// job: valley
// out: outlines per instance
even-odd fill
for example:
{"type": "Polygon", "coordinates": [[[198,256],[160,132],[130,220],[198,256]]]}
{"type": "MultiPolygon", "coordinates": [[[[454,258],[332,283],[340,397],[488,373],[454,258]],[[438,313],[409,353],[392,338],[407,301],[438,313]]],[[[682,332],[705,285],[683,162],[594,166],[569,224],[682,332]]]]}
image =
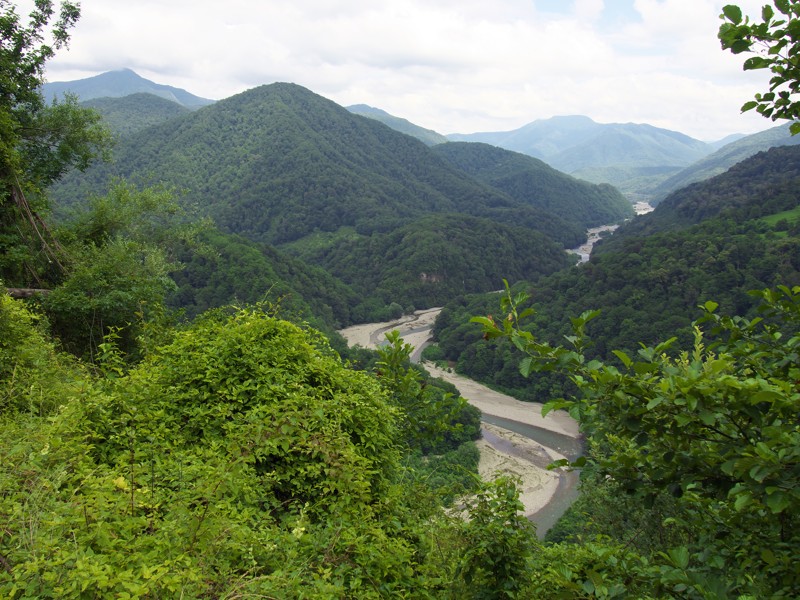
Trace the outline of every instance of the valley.
{"type": "MultiPolygon", "coordinates": [[[[800,134],[800,122],[710,143],[648,124],[600,123],[580,114],[539,119],[513,131],[444,136],[367,105],[342,106],[294,82],[265,83],[214,102],[124,70],[75,82],[73,94],[50,103],[71,85],[44,88],[44,63],[65,46],[80,9],[41,0],[27,19],[11,5],[0,8],[4,92],[0,94],[0,280],[7,292],[0,294],[0,593],[8,598],[443,598],[622,598],[797,598],[800,594],[800,422],[800,134]]],[[[800,15],[790,2],[764,8],[759,29],[733,4],[722,7],[722,48],[748,53],[752,39],[790,19],[768,42],[800,32],[800,15]]],[[[780,52],[799,53],[795,38],[744,66],[771,70],[796,88],[800,74],[780,52]]],[[[782,92],[775,107],[766,95],[747,105],[765,115],[800,118],[800,106],[782,92]]]]}
{"type": "MultiPolygon", "coordinates": [[[[432,375],[454,384],[467,401],[482,411],[482,439],[477,442],[481,455],[479,471],[483,477],[490,478],[500,473],[520,478],[520,499],[524,506],[524,512],[537,526],[537,533],[541,538],[577,496],[578,473],[546,469],[549,463],[566,457],[574,461],[580,454],[578,423],[561,411],[556,411],[543,418],[541,413],[542,404],[522,402],[455,373],[427,362],[422,364],[432,375]]],[[[390,322],[356,325],[340,331],[350,345],[372,348],[384,343],[384,333],[397,330],[403,339],[414,347],[411,360],[419,361],[420,353],[429,342],[434,321],[441,308],[420,311],[390,322]]]]}

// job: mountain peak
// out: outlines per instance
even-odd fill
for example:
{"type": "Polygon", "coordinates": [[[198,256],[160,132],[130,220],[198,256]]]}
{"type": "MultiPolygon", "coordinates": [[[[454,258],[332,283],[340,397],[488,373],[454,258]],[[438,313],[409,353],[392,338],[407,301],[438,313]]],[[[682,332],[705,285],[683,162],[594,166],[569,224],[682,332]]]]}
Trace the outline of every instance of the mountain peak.
{"type": "Polygon", "coordinates": [[[63,97],[65,93],[72,93],[78,96],[79,100],[84,101],[106,97],[119,98],[138,93],[148,93],[174,102],[191,109],[196,109],[213,103],[215,101],[196,96],[182,89],[166,85],[156,83],[142,77],[130,68],[122,68],[79,80],[47,83],[42,86],[42,93],[46,99],[63,97]]]}

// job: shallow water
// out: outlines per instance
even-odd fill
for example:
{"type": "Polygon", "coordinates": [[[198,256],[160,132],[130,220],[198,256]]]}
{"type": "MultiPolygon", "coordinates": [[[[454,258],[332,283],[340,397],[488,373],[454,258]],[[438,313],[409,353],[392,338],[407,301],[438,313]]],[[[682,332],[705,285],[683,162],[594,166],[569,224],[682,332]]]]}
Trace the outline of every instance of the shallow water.
{"type": "MultiPolygon", "coordinates": [[[[581,440],[542,428],[495,416],[483,414],[482,421],[514,432],[533,440],[547,448],[551,448],[563,455],[571,461],[575,460],[583,454],[583,445],[581,440]]],[[[549,502],[537,512],[526,516],[536,525],[538,538],[543,538],[548,531],[566,511],[579,495],[579,471],[564,471],[560,474],[558,487],[549,502]]],[[[484,432],[484,437],[499,449],[510,454],[515,454],[513,445],[500,439],[488,432],[484,432]]],[[[547,465],[536,465],[542,467],[547,465]]]]}

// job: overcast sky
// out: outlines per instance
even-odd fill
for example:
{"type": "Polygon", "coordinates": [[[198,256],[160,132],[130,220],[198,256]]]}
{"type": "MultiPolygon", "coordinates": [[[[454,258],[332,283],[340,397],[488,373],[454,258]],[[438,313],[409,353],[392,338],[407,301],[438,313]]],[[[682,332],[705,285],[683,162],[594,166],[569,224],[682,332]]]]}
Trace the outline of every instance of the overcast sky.
{"type": "MultiPolygon", "coordinates": [[[[72,33],[71,45],[49,64],[48,81],[72,80],[126,67],[155,82],[178,86],[205,98],[221,99],[256,86],[277,81],[295,82],[342,105],[365,103],[442,133],[511,130],[535,120],[559,115],[582,114],[602,123],[619,122],[649,123],[711,142],[732,133],[751,133],[776,125],[754,113],[741,115],[738,109],[758,91],[765,91],[769,73],[742,72],[743,57],[721,51],[716,35],[724,2],[707,0],[102,0],[82,0],[82,18],[72,33]]],[[[736,1],[749,14],[758,16],[763,0],[736,1]]],[[[20,0],[21,13],[29,0],[20,0]]]]}

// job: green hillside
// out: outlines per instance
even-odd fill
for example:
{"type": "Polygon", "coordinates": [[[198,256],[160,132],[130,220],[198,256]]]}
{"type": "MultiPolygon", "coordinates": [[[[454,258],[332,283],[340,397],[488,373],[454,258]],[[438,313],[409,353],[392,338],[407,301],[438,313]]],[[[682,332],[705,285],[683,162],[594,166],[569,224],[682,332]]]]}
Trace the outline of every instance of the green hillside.
{"type": "Polygon", "coordinates": [[[734,220],[740,223],[794,208],[800,200],[798,189],[800,182],[800,149],[793,145],[762,151],[735,165],[723,174],[688,186],[674,192],[658,205],[657,210],[641,216],[618,229],[612,237],[597,246],[598,253],[616,248],[627,238],[685,228],[715,217],[734,220]]]}
{"type": "Polygon", "coordinates": [[[359,104],[346,107],[352,113],[377,120],[397,131],[415,137],[427,145],[431,146],[448,142],[446,137],[432,130],[421,127],[405,119],[390,114],[380,109],[363,104],[359,104]]]}
{"type": "Polygon", "coordinates": [[[97,110],[114,133],[121,136],[129,135],[154,125],[158,125],[172,119],[188,113],[189,109],[173,101],[162,98],[149,93],[137,93],[118,98],[106,97],[83,101],[82,105],[97,110]]]}
{"type": "Polygon", "coordinates": [[[222,227],[258,241],[279,244],[297,240],[318,231],[332,232],[351,225],[362,234],[389,230],[401,223],[430,212],[457,212],[489,217],[500,222],[536,226],[538,214],[497,191],[474,182],[436,156],[421,142],[396,132],[375,121],[353,115],[345,109],[295,84],[275,84],[251,90],[122,141],[116,150],[114,165],[100,165],[80,177],[69,178],[54,190],[54,197],[68,203],[101,186],[112,177],[148,178],[157,171],[160,180],[186,191],[186,200],[198,205],[222,227]]]}
{"type": "Polygon", "coordinates": [[[186,248],[178,257],[182,263],[182,268],[171,275],[178,287],[168,300],[171,305],[184,310],[187,316],[192,318],[209,309],[232,303],[244,303],[253,304],[266,299],[280,305],[283,314],[299,320],[307,321],[329,332],[350,324],[351,307],[357,304],[356,294],[340,281],[319,267],[314,267],[264,244],[259,244],[233,234],[210,231],[205,233],[198,248],[186,248]]]}
{"type": "Polygon", "coordinates": [[[592,227],[617,222],[635,215],[632,206],[617,190],[608,185],[596,185],[577,179],[554,169],[542,161],[520,153],[509,151],[483,143],[452,142],[434,147],[436,153],[477,180],[502,191],[519,201],[543,211],[550,216],[577,223],[583,228],[592,227]]]}
{"type": "Polygon", "coordinates": [[[740,138],[721,147],[713,153],[701,159],[670,177],[652,190],[653,199],[649,202],[654,205],[663,200],[669,193],[695,182],[701,181],[722,173],[734,165],[757,153],[776,146],[800,144],[800,138],[790,135],[789,124],[774,127],[762,132],[740,138]]]}
{"type": "Polygon", "coordinates": [[[363,306],[354,309],[354,321],[363,320],[383,304],[398,303],[402,308],[412,305],[418,308],[442,304],[458,294],[501,289],[503,278],[532,280],[568,266],[571,262],[561,246],[545,236],[524,228],[495,223],[486,219],[460,215],[430,215],[384,234],[375,234],[369,237],[353,237],[333,248],[320,251],[307,257],[309,261],[318,264],[353,287],[363,297],[374,298],[363,306]]]}
{"type": "MultiPolygon", "coordinates": [[[[586,222],[617,220],[627,213],[615,207],[602,214],[603,201],[612,206],[622,200],[613,190],[582,183],[549,170],[549,176],[529,185],[540,185],[539,201],[509,193],[468,176],[418,140],[395,131],[374,120],[363,118],[295,84],[275,84],[257,88],[191,113],[152,126],[119,140],[113,163],[95,166],[82,175],[69,176],[51,190],[55,202],[62,207],[81,203],[82,199],[104,190],[114,178],[161,183],[180,191],[184,203],[211,217],[220,229],[262,244],[269,244],[324,266],[331,266],[329,256],[343,256],[354,242],[359,249],[384,244],[382,235],[409,227],[430,214],[471,216],[477,219],[462,219],[458,226],[463,235],[478,240],[491,224],[524,229],[549,256],[555,248],[572,247],[584,240],[586,222]],[[555,215],[555,207],[568,197],[572,208],[555,215]],[[555,243],[545,244],[538,234],[545,234],[555,243]],[[593,206],[589,211],[577,210],[581,205],[593,206]]],[[[461,259],[451,262],[450,279],[472,282],[457,291],[477,291],[475,280],[493,290],[501,282],[496,269],[487,277],[475,277],[480,244],[464,244],[461,259]]],[[[360,270],[348,282],[368,295],[386,295],[376,290],[397,290],[399,279],[390,273],[402,271],[400,256],[386,254],[383,274],[394,282],[376,285],[374,273],[360,270]]],[[[415,292],[407,295],[420,308],[443,300],[442,291],[427,285],[429,296],[415,292]]],[[[436,264],[443,252],[433,243],[413,250],[422,264],[436,264]]],[[[527,272],[526,278],[554,268],[550,258],[542,258],[547,267],[527,272]]],[[[439,234],[447,238],[452,220],[443,219],[439,234]]],[[[431,269],[423,266],[411,278],[431,269]]],[[[521,237],[509,234],[514,246],[521,237]]],[[[524,270],[513,268],[508,277],[524,270]]]]}
{"type": "MultiPolygon", "coordinates": [[[[571,330],[570,318],[592,308],[601,310],[588,331],[594,341],[589,354],[606,358],[611,348],[623,348],[635,354],[639,342],[647,344],[678,336],[685,347],[691,340],[690,322],[700,316],[697,306],[711,299],[719,304],[721,313],[749,315],[757,301],[747,292],[780,284],[800,286],[800,226],[795,217],[800,201],[800,146],[788,146],[761,153],[735,166],[724,174],[676,192],[649,214],[637,217],[600,244],[588,263],[540,279],[533,285],[519,287],[530,289],[536,314],[531,325],[537,335],[556,344],[571,330]]],[[[472,316],[497,312],[497,295],[484,294],[448,303],[437,325],[437,335],[443,354],[465,373],[529,398],[542,399],[561,392],[561,384],[551,377],[523,378],[517,370],[520,358],[507,343],[496,350],[481,338],[479,327],[467,322],[472,316]]]]}

